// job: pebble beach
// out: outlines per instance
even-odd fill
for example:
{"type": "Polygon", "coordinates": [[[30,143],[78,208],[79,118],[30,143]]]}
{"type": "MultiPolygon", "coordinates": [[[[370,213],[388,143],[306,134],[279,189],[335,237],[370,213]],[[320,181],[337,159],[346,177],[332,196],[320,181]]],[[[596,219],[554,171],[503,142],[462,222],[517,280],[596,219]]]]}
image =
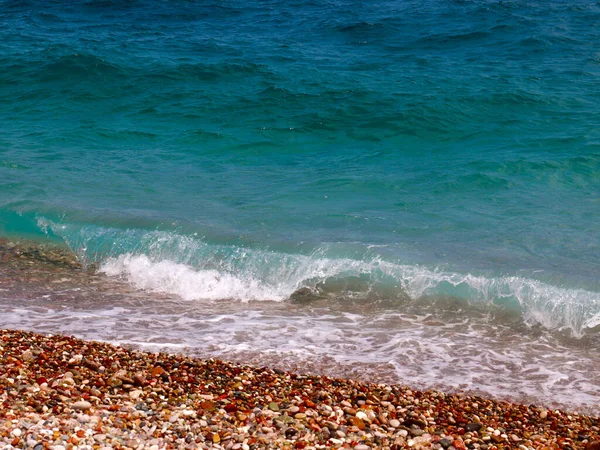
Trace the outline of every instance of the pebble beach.
{"type": "Polygon", "coordinates": [[[9,0],[0,2],[0,383],[0,450],[289,449],[600,450],[600,126],[600,31],[600,1],[515,2],[511,1],[211,1],[9,0]]]}
{"type": "Polygon", "coordinates": [[[1,330],[0,335],[0,444],[1,448],[64,449],[257,449],[270,448],[293,449],[348,448],[358,450],[416,448],[429,449],[600,449],[600,424],[597,417],[534,406],[515,404],[473,396],[454,395],[433,391],[422,392],[398,385],[377,384],[296,373],[165,353],[149,353],[98,342],[91,342],[60,335],[43,335],[25,331],[1,330]]]}

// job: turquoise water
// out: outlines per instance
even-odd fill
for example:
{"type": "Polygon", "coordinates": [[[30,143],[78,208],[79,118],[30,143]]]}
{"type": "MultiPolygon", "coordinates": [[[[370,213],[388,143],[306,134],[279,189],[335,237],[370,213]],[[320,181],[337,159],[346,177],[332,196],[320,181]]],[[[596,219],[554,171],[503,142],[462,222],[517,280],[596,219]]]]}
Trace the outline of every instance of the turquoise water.
{"type": "Polygon", "coordinates": [[[563,330],[580,337],[600,325],[600,51],[600,6],[593,2],[396,1],[365,3],[328,1],[200,2],[2,2],[0,11],[0,234],[63,242],[83,260],[141,287],[194,299],[286,300],[305,287],[314,294],[356,298],[416,299],[429,295],[445,295],[520,311],[527,323],[563,330]]]}

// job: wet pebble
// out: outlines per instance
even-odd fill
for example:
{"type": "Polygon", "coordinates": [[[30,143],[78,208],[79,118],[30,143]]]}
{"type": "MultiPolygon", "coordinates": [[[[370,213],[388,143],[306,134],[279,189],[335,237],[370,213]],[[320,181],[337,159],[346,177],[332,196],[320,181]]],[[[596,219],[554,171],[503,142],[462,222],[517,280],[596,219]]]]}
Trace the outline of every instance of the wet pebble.
{"type": "Polygon", "coordinates": [[[0,438],[8,445],[44,450],[43,440],[53,448],[129,448],[133,449],[196,448],[246,449],[275,448],[313,448],[397,449],[406,448],[480,449],[575,449],[600,450],[598,419],[581,414],[572,414],[466,396],[457,396],[435,392],[417,392],[401,386],[388,386],[273,371],[211,360],[200,360],[182,356],[136,352],[106,344],[86,342],[63,336],[48,336],[18,331],[2,331],[0,337],[2,363],[0,367],[0,438]],[[34,349],[42,349],[44,358],[28,361],[28,350],[35,356],[34,349]],[[17,378],[13,373],[25,375],[18,383],[22,388],[16,391],[17,378]]]}

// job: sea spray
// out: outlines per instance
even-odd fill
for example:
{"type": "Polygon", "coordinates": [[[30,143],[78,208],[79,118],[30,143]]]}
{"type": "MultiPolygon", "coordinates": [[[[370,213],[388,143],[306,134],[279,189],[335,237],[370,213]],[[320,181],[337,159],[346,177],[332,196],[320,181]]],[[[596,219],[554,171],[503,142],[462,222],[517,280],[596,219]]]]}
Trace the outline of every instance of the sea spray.
{"type": "Polygon", "coordinates": [[[389,299],[398,299],[400,304],[408,297],[416,301],[424,297],[447,296],[461,298],[475,304],[491,304],[519,311],[526,323],[537,324],[553,330],[566,330],[579,338],[595,325],[595,317],[600,311],[600,293],[552,285],[539,280],[517,276],[497,276],[465,274],[425,266],[393,263],[373,255],[374,248],[364,249],[369,258],[361,260],[331,256],[333,246],[324,245],[309,254],[288,254],[255,248],[210,244],[197,237],[159,231],[107,229],[102,227],[52,223],[46,219],[38,219],[42,226],[51,228],[54,234],[62,236],[66,242],[83,261],[96,261],[102,273],[122,277],[139,288],[178,295],[187,300],[213,300],[224,299],[285,301],[300,289],[307,288],[316,295],[326,292],[330,296],[371,299],[374,291],[389,299]]]}

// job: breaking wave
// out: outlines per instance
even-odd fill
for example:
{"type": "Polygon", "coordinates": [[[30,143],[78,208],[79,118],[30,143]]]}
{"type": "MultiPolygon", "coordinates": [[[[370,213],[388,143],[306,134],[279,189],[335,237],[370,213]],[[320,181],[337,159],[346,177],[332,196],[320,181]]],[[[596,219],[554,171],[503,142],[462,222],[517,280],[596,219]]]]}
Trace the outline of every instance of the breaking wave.
{"type": "Polygon", "coordinates": [[[40,218],[39,225],[47,232],[61,237],[83,262],[97,264],[99,272],[123,279],[140,289],[177,295],[186,301],[232,299],[243,301],[270,301],[348,299],[355,301],[384,300],[387,308],[400,308],[410,302],[425,302],[433,298],[454,298],[468,305],[499,308],[520,314],[525,323],[564,332],[580,337],[600,327],[600,292],[556,286],[540,280],[520,276],[461,273],[441,268],[387,261],[370,250],[365,251],[362,258],[346,257],[337,245],[324,245],[307,254],[289,253],[234,244],[211,244],[198,236],[165,231],[156,231],[59,224],[40,218]]]}

